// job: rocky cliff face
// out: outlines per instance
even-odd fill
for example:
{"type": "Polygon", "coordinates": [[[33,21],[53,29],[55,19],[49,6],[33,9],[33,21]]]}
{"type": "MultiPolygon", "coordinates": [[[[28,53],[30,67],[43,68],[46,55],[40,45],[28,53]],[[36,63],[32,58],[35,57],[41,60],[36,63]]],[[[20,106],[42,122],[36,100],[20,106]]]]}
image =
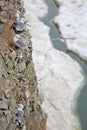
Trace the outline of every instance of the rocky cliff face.
{"type": "Polygon", "coordinates": [[[30,39],[31,37],[29,33],[29,31],[16,32],[14,28],[15,23],[16,19],[15,15],[17,11],[20,11],[20,17],[23,17],[24,11],[21,0],[11,0],[5,1],[7,0],[1,0],[0,3],[0,130],[15,130],[20,128],[17,128],[16,120],[16,116],[15,114],[17,110],[18,104],[22,103],[24,106],[24,111],[25,115],[23,121],[24,126],[23,129],[26,130],[46,130],[46,115],[43,111],[40,106],[40,99],[39,92],[37,86],[37,78],[36,78],[33,64],[32,59],[32,43],[30,39]],[[27,47],[27,48],[22,49],[14,43],[14,38],[17,33],[20,37],[20,39],[26,43],[27,47]]]}

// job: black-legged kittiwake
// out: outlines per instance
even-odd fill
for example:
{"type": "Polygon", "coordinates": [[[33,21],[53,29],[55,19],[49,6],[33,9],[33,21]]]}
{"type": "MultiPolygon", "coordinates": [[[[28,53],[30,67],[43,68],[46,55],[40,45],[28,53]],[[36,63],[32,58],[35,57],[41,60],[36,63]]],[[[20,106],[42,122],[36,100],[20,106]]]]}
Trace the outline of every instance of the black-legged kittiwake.
{"type": "Polygon", "coordinates": [[[22,19],[17,20],[15,30],[16,28],[16,31],[20,32],[25,30],[25,23],[24,18],[20,18],[22,19]]]}
{"type": "Polygon", "coordinates": [[[14,38],[14,42],[16,46],[23,49],[27,48],[27,45],[24,43],[25,42],[19,39],[20,37],[17,33],[14,38]]]}

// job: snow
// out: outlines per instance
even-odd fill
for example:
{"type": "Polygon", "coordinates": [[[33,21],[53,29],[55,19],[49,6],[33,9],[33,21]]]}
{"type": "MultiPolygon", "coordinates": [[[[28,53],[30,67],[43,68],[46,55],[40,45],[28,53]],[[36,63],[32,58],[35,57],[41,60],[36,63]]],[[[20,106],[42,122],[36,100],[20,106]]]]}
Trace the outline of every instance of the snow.
{"type": "MultiPolygon", "coordinates": [[[[47,12],[47,7],[43,1],[44,0],[24,0],[25,14],[26,21],[27,19],[30,25],[31,25],[30,32],[32,36],[33,50],[33,55],[32,53],[34,65],[36,72],[37,78],[39,83],[41,84],[40,91],[42,91],[44,95],[44,101],[42,105],[42,109],[46,112],[48,116],[47,123],[47,130],[59,130],[57,129],[64,130],[73,130],[74,126],[76,128],[78,128],[80,124],[79,123],[78,119],[73,115],[71,109],[73,101],[74,96],[79,88],[80,88],[84,79],[83,73],[81,68],[78,63],[66,54],[53,48],[50,40],[49,33],[50,28],[43,23],[41,22],[39,18],[44,16],[47,12]]],[[[65,25],[60,25],[60,29],[61,27],[65,25]]],[[[65,27],[63,28],[65,29],[67,28],[65,27]]],[[[69,31],[73,32],[72,30],[69,31]]]]}
{"type": "Polygon", "coordinates": [[[58,16],[56,16],[54,20],[59,26],[59,28],[63,37],[68,38],[70,38],[66,40],[66,45],[67,43],[68,50],[70,50],[77,54],[78,55],[83,59],[87,61],[87,28],[86,30],[87,26],[87,0],[56,0],[56,2],[60,4],[59,12],[58,16]]]}

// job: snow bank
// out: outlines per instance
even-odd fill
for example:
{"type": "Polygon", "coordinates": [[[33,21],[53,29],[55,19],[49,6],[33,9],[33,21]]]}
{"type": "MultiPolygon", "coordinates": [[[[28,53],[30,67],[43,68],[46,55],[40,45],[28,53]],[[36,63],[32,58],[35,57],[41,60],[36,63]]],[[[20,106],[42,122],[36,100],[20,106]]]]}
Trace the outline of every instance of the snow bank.
{"type": "Polygon", "coordinates": [[[58,2],[60,6],[59,11],[59,13],[57,17],[56,16],[54,20],[59,26],[59,28],[63,37],[66,38],[71,38],[66,40],[66,41],[68,49],[79,55],[80,57],[87,61],[87,0],[56,0],[57,4],[58,2]]]}

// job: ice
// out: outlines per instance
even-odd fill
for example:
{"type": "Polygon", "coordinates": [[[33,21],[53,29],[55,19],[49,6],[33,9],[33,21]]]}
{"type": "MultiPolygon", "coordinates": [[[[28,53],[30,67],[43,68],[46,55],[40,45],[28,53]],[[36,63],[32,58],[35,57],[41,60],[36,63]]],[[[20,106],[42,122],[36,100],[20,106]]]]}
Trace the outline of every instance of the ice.
{"type": "Polygon", "coordinates": [[[59,26],[59,28],[63,37],[71,38],[68,40],[67,38],[66,42],[68,49],[68,50],[72,51],[77,54],[83,59],[87,61],[87,1],[85,0],[56,0],[57,3],[60,3],[59,13],[58,16],[56,16],[54,20],[59,26]],[[72,39],[73,37],[73,41],[72,39]]]}
{"type": "MultiPolygon", "coordinates": [[[[34,65],[35,68],[38,81],[41,85],[41,86],[40,90],[42,88],[44,95],[44,101],[42,105],[42,107],[47,114],[48,115],[47,124],[47,130],[59,130],[57,129],[64,130],[73,130],[75,126],[77,128],[79,127],[79,123],[77,119],[72,113],[71,109],[73,101],[74,96],[79,88],[80,88],[84,78],[82,70],[78,63],[66,54],[53,48],[50,40],[49,33],[50,28],[43,23],[41,22],[39,18],[44,16],[47,12],[47,7],[43,1],[44,0],[24,0],[24,4],[26,12],[25,15],[25,17],[28,21],[31,26],[30,30],[31,36],[32,34],[33,54],[32,53],[34,65]]],[[[65,25],[61,24],[60,25],[60,29],[64,27],[65,31],[66,29],[65,25]]],[[[75,31],[70,29],[71,30],[68,30],[72,32],[75,31]]],[[[61,32],[65,34],[64,30],[61,32]]],[[[64,35],[66,38],[67,34],[64,35]]],[[[66,3],[65,0],[64,3],[66,3]]],[[[68,31],[68,35],[69,35],[69,33],[68,31]]],[[[59,19],[60,15],[58,18],[59,19]]],[[[63,21],[62,24],[64,21],[63,19],[63,21]]]]}

